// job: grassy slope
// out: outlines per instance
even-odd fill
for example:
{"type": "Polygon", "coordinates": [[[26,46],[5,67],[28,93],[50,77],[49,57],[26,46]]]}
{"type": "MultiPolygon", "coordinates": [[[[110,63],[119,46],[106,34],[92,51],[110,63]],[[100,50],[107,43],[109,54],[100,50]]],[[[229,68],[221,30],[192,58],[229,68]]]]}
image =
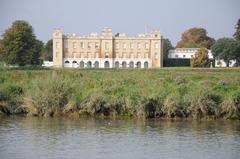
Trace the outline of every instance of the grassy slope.
{"type": "Polygon", "coordinates": [[[214,69],[169,68],[163,69],[136,70],[88,70],[72,69],[40,70],[22,70],[0,69],[0,109],[2,113],[25,113],[33,115],[46,116],[60,114],[73,114],[81,115],[83,114],[112,116],[119,115],[123,116],[166,117],[170,118],[175,117],[192,117],[196,118],[207,117],[213,117],[240,118],[240,68],[214,69]]]}

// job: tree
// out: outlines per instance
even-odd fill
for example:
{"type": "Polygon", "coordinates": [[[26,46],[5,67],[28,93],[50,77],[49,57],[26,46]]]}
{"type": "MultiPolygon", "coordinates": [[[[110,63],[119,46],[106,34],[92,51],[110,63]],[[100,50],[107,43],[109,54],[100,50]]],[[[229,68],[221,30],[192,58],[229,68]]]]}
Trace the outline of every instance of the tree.
{"type": "Polygon", "coordinates": [[[165,61],[168,57],[168,51],[171,49],[173,49],[173,47],[169,39],[163,39],[163,58],[165,61]]]}
{"type": "Polygon", "coordinates": [[[14,22],[13,22],[11,27],[7,29],[3,35],[3,39],[1,40],[0,49],[0,55],[4,62],[8,64],[17,64],[21,66],[28,64],[39,64],[39,51],[41,50],[41,46],[40,42],[36,39],[35,35],[34,35],[32,26],[27,22],[25,21],[19,20],[14,22]]]}
{"type": "Polygon", "coordinates": [[[236,31],[235,31],[234,35],[233,35],[236,40],[240,41],[240,19],[238,19],[238,21],[235,27],[236,31]]]}
{"type": "Polygon", "coordinates": [[[41,56],[41,57],[43,60],[52,61],[53,59],[53,41],[51,38],[46,44],[44,47],[44,50],[41,56]]]}
{"type": "Polygon", "coordinates": [[[230,60],[236,60],[238,65],[240,62],[240,42],[235,40],[232,38],[222,38],[218,40],[217,41],[214,45],[213,45],[211,49],[212,49],[212,53],[214,57],[214,58],[219,59],[223,59],[226,64],[228,68],[230,60]]]}
{"type": "Polygon", "coordinates": [[[195,48],[204,47],[208,49],[214,44],[215,40],[212,38],[207,36],[207,31],[203,28],[191,28],[182,33],[181,40],[178,42],[176,47],[181,48],[185,47],[188,48],[195,48]]]}
{"type": "Polygon", "coordinates": [[[203,48],[198,49],[196,53],[195,52],[195,56],[191,59],[191,66],[194,67],[210,67],[211,62],[210,61],[208,55],[208,51],[207,49],[202,47],[203,48]]]}

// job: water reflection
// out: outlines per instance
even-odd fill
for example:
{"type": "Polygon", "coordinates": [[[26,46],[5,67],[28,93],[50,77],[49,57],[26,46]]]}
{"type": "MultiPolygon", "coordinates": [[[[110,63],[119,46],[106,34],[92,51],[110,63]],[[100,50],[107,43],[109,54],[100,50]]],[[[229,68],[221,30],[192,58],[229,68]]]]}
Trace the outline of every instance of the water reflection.
{"type": "Polygon", "coordinates": [[[0,118],[0,158],[79,158],[182,158],[186,159],[195,158],[206,158],[239,158],[240,150],[240,125],[239,121],[185,121],[181,120],[177,121],[151,120],[112,120],[106,119],[84,118],[80,119],[52,118],[48,119],[44,118],[40,118],[9,117],[7,118],[0,118]]]}

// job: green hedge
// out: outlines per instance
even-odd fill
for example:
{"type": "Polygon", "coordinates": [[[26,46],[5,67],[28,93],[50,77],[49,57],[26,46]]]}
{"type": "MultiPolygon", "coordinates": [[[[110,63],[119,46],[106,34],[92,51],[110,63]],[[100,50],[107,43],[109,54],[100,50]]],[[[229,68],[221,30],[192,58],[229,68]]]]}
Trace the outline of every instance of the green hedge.
{"type": "Polygon", "coordinates": [[[166,67],[171,67],[186,66],[190,66],[190,59],[167,59],[163,61],[163,66],[166,67]]]}

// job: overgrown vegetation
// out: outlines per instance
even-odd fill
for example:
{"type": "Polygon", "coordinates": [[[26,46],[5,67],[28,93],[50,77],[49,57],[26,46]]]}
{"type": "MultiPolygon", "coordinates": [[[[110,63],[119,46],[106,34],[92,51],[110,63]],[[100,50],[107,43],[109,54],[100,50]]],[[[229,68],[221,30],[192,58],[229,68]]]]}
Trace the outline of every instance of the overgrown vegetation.
{"type": "Polygon", "coordinates": [[[78,69],[44,70],[38,68],[36,69],[0,69],[0,114],[18,114],[38,116],[68,116],[72,117],[87,116],[149,118],[190,118],[199,119],[203,118],[212,119],[218,118],[235,119],[240,119],[240,68],[216,69],[202,69],[180,68],[149,69],[119,70],[110,69],[108,70],[97,70],[93,69],[83,70],[78,69]]]}

